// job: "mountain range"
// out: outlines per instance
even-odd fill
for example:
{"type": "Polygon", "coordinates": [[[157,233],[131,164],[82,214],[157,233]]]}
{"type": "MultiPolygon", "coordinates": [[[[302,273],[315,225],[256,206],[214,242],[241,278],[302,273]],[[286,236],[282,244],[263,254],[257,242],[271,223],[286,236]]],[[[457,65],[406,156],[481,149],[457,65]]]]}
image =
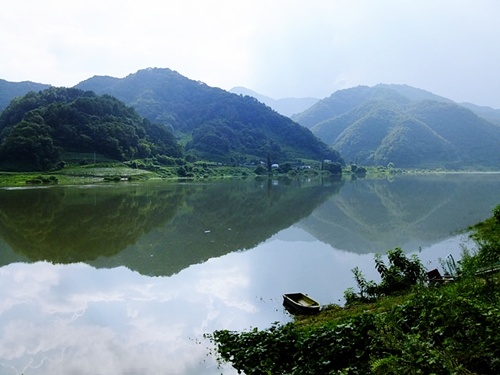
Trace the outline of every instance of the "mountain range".
{"type": "MultiPolygon", "coordinates": [[[[160,125],[174,134],[184,154],[200,159],[228,163],[257,163],[268,158],[274,163],[302,160],[312,160],[321,161],[327,159],[343,163],[340,155],[317,138],[310,131],[249,96],[236,95],[217,88],[210,87],[202,82],[191,80],[170,69],[149,68],[137,72],[121,79],[107,76],[95,76],[80,83],[73,88],[88,97],[90,91],[100,96],[111,96],[131,107],[151,124],[160,125]]],[[[27,116],[31,120],[35,117],[33,112],[45,113],[44,101],[40,102],[41,109],[29,105],[18,107],[19,102],[26,103],[30,101],[19,97],[8,106],[2,113],[15,111],[18,115],[16,118],[21,122],[27,116]],[[26,113],[22,113],[21,108],[26,108],[26,113]],[[14,110],[10,107],[18,105],[14,110]]],[[[0,152],[9,134],[4,128],[14,129],[16,124],[10,123],[12,116],[4,115],[3,125],[0,123],[0,152]]],[[[134,155],[139,155],[139,145],[134,145],[139,139],[133,136],[131,152],[118,152],[119,160],[128,160],[134,155]]],[[[93,152],[93,145],[101,141],[95,139],[87,140],[88,150],[83,150],[80,146],[78,152],[93,152]]],[[[64,104],[80,110],[81,105],[69,102],[64,104]]],[[[80,131],[78,125],[71,131],[78,136],[80,131]]],[[[3,160],[10,149],[4,146],[3,160]]],[[[68,148],[63,145],[56,144],[58,150],[68,148]]],[[[122,123],[115,118],[118,127],[122,128],[122,123]]],[[[30,125],[30,130],[40,129],[30,125]]],[[[166,156],[178,157],[178,155],[168,154],[166,156]]],[[[36,161],[36,154],[30,160],[36,161]]],[[[20,85],[12,83],[9,87],[20,85]]],[[[117,133],[110,138],[117,138],[117,133]]],[[[49,158],[54,159],[52,152],[49,158]]],[[[21,142],[15,142],[21,147],[21,142]]],[[[52,129],[50,135],[54,135],[52,129]]],[[[86,143],[78,143],[82,146],[86,143]]]]}
{"type": "Polygon", "coordinates": [[[478,113],[495,121],[498,111],[471,105],[460,105],[450,100],[425,91],[404,85],[389,85],[382,84],[371,87],[363,86],[337,91],[330,96],[320,101],[305,111],[292,117],[295,121],[308,128],[327,144],[338,150],[347,162],[365,165],[386,165],[391,163],[398,167],[411,168],[437,168],[458,169],[498,168],[500,164],[500,125],[479,116],[478,113]]]}
{"type": "Polygon", "coordinates": [[[99,94],[108,94],[114,96],[136,109],[139,114],[154,123],[163,124],[171,128],[185,148],[186,153],[191,153],[198,157],[225,162],[231,161],[239,163],[263,160],[269,154],[273,162],[280,162],[298,159],[329,160],[342,162],[339,154],[319,140],[308,130],[249,96],[236,95],[221,89],[212,87],[198,81],[191,80],[170,69],[149,68],[141,70],[122,79],[99,76],[93,77],[80,83],[76,87],[85,90],[91,90],[99,94]]]}
{"type": "MultiPolygon", "coordinates": [[[[277,162],[300,159],[344,161],[361,165],[385,166],[389,164],[404,168],[491,169],[498,169],[500,165],[500,110],[468,103],[459,104],[424,90],[405,85],[381,84],[372,87],[362,86],[337,91],[322,100],[311,98],[291,98],[275,100],[241,87],[232,88],[232,93],[189,79],[170,69],[148,68],[122,78],[95,76],[75,85],[79,89],[114,96],[152,123],[163,125],[173,133],[185,153],[203,159],[234,163],[253,162],[264,159],[269,155],[277,162]],[[291,114],[289,118],[277,112],[291,114]]],[[[48,86],[29,82],[15,83],[0,80],[0,111],[4,108],[9,99],[33,90],[43,90],[48,86]]]]}

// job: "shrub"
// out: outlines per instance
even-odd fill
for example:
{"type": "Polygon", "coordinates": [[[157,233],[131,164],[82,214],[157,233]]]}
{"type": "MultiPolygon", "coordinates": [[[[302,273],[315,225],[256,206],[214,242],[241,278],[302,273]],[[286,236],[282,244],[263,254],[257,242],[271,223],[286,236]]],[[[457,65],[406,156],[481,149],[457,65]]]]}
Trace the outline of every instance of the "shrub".
{"type": "Polygon", "coordinates": [[[500,225],[500,204],[496,206],[493,210],[493,216],[495,219],[498,225],[499,223],[500,225]]]}
{"type": "Polygon", "coordinates": [[[359,292],[355,293],[353,288],[349,288],[344,294],[347,305],[356,302],[370,302],[375,300],[380,297],[402,292],[408,290],[413,286],[425,282],[426,270],[416,255],[414,255],[410,258],[406,257],[401,248],[387,251],[389,266],[385,265],[380,254],[375,255],[375,266],[381,277],[381,281],[379,285],[372,281],[367,281],[358,267],[353,268],[354,277],[358,285],[359,292]]]}

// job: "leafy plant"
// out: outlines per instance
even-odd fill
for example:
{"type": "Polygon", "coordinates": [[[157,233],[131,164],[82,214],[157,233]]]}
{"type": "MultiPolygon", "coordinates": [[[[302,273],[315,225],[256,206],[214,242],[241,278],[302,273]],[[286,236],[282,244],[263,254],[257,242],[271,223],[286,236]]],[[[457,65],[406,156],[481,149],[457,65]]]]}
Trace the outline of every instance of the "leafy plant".
{"type": "Polygon", "coordinates": [[[389,264],[387,267],[380,254],[375,255],[375,268],[381,277],[381,281],[378,285],[373,281],[367,281],[357,266],[352,270],[359,289],[357,294],[353,288],[349,288],[344,294],[347,305],[357,302],[368,302],[373,301],[380,297],[402,292],[407,290],[413,286],[424,282],[425,278],[425,269],[418,257],[414,255],[410,258],[406,257],[401,248],[397,248],[387,252],[389,264]]]}
{"type": "Polygon", "coordinates": [[[493,210],[493,216],[495,219],[498,225],[499,223],[500,225],[500,204],[496,206],[493,210]]]}
{"type": "Polygon", "coordinates": [[[490,266],[500,262],[500,205],[497,205],[492,211],[493,216],[486,220],[471,227],[472,233],[470,237],[476,242],[478,250],[474,256],[474,260],[473,264],[477,267],[470,270],[473,272],[479,267],[490,266]]]}

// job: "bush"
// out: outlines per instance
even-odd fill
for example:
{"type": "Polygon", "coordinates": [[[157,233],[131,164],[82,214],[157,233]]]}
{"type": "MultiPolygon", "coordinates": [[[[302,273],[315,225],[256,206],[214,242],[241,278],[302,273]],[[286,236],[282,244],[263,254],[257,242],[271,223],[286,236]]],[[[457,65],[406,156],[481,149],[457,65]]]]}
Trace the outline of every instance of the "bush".
{"type": "Polygon", "coordinates": [[[500,225],[500,204],[496,206],[493,210],[493,216],[495,219],[498,225],[499,223],[500,225]]]}
{"type": "Polygon", "coordinates": [[[262,165],[260,164],[255,168],[254,173],[258,175],[263,175],[267,173],[267,169],[262,165]]]}
{"type": "Polygon", "coordinates": [[[353,269],[354,277],[358,285],[359,292],[355,293],[353,287],[346,290],[344,294],[347,305],[357,302],[371,302],[382,296],[385,296],[406,291],[415,285],[424,283],[426,276],[426,271],[417,256],[413,255],[411,258],[407,258],[400,247],[387,252],[389,266],[385,265],[380,254],[375,255],[375,266],[381,277],[381,281],[379,285],[372,281],[367,281],[357,266],[353,269]]]}
{"type": "Polygon", "coordinates": [[[378,349],[372,353],[372,373],[379,374],[480,374],[500,373],[500,363],[498,357],[500,320],[499,297],[498,288],[494,292],[486,284],[475,282],[464,282],[448,285],[444,288],[423,290],[405,303],[395,308],[391,313],[377,315],[376,328],[371,335],[371,346],[378,349]]]}
{"type": "Polygon", "coordinates": [[[475,262],[469,262],[468,264],[474,263],[478,267],[490,266],[500,261],[500,205],[498,205],[492,210],[493,216],[469,229],[472,231],[471,238],[476,242],[478,249],[474,257],[475,262]]]}
{"type": "Polygon", "coordinates": [[[187,176],[187,172],[185,167],[184,166],[180,166],[177,170],[177,175],[180,177],[185,177],[187,176]]]}

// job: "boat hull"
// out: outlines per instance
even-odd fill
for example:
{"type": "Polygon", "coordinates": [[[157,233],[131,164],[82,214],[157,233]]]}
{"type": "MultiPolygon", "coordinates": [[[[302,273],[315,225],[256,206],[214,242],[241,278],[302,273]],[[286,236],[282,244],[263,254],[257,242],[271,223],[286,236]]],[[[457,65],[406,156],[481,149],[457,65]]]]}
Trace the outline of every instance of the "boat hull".
{"type": "Polygon", "coordinates": [[[320,310],[320,304],[312,298],[305,294],[301,293],[290,293],[283,295],[283,304],[287,309],[290,313],[297,314],[317,314],[320,310]]]}

